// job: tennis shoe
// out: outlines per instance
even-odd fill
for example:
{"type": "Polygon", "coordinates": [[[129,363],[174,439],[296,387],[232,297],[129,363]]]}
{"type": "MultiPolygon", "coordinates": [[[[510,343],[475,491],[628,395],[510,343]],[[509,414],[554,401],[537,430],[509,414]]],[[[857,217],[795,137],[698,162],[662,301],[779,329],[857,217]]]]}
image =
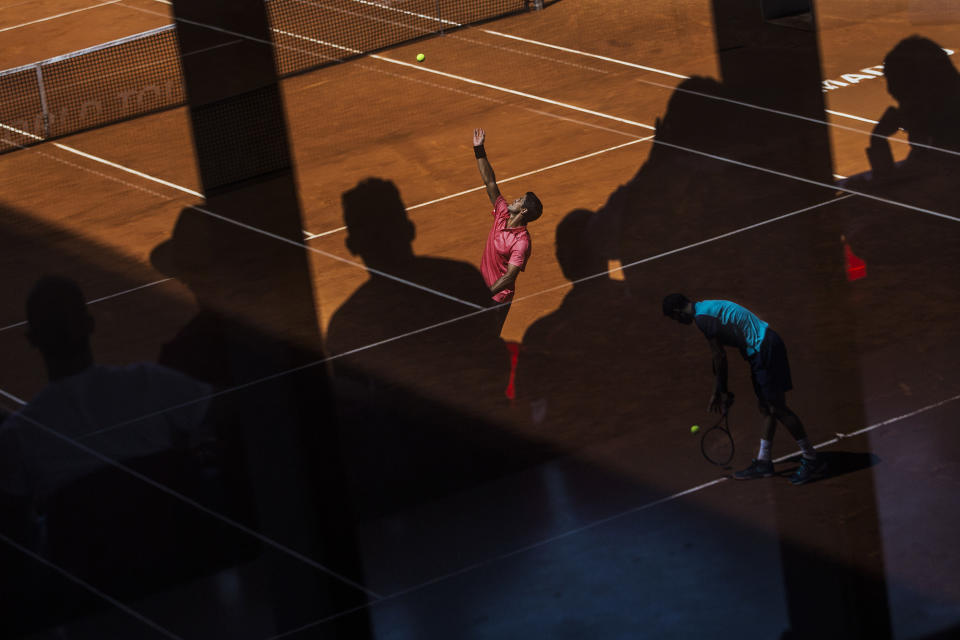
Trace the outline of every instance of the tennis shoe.
{"type": "Polygon", "coordinates": [[[795,485],[801,485],[825,476],[827,469],[827,464],[821,455],[815,458],[809,459],[805,457],[801,458],[801,462],[800,466],[790,478],[790,482],[795,485]]]}
{"type": "Polygon", "coordinates": [[[774,475],[774,466],[772,461],[764,460],[754,459],[749,467],[733,474],[733,478],[739,480],[747,480],[759,478],[770,477],[774,475]]]}

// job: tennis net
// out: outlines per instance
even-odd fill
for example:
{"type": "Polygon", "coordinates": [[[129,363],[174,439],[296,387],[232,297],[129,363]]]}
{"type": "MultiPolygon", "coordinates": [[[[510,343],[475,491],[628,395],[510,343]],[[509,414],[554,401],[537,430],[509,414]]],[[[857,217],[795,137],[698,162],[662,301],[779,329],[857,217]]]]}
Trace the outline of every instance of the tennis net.
{"type": "MultiPolygon", "coordinates": [[[[187,100],[175,26],[169,25],[0,73],[0,154],[55,138],[184,105],[187,100]]],[[[266,6],[274,41],[278,76],[285,77],[327,66],[395,45],[529,9],[535,4],[530,0],[285,0],[267,0],[266,6]]]]}

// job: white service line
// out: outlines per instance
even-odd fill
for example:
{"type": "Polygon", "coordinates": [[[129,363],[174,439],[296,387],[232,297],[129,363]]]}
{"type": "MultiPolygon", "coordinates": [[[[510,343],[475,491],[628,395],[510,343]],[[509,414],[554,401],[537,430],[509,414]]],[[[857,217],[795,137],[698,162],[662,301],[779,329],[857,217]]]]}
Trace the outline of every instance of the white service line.
{"type": "MultiPolygon", "coordinates": [[[[513,176],[497,180],[498,184],[503,184],[575,162],[597,156],[604,153],[626,147],[637,143],[651,140],[654,136],[647,136],[600,150],[513,176]]],[[[407,207],[407,211],[427,206],[485,189],[485,186],[479,186],[407,207]]],[[[328,231],[307,235],[307,240],[322,237],[346,230],[346,225],[328,231]]]]}
{"type": "Polygon", "coordinates": [[[108,1],[93,5],[34,20],[20,24],[8,27],[0,28],[0,33],[40,23],[52,20],[69,15],[88,10],[120,2],[122,0],[108,0],[108,1]]]}
{"type": "Polygon", "coordinates": [[[150,175],[108,160],[104,158],[87,153],[60,143],[52,143],[52,146],[59,148],[63,150],[111,167],[131,174],[136,176],[168,187],[202,199],[204,194],[176,184],[150,175]]]}
{"type": "Polygon", "coordinates": [[[833,183],[826,183],[779,171],[725,157],[654,139],[654,143],[739,166],[801,182],[865,198],[886,204],[957,222],[960,222],[960,218],[925,208],[871,194],[867,192],[856,191],[833,183]]]}
{"type": "Polygon", "coordinates": [[[654,131],[655,127],[647,124],[619,117],[567,103],[508,88],[437,70],[407,62],[393,59],[378,55],[372,54],[372,58],[453,79],[479,86],[568,109],[642,128],[654,131]]]}
{"type": "MultiPolygon", "coordinates": [[[[689,79],[690,76],[594,53],[562,46],[494,30],[480,28],[479,31],[498,37],[564,52],[663,75],[679,79],[689,79]]],[[[413,16],[422,19],[430,20],[454,27],[464,27],[465,25],[436,17],[400,9],[369,0],[353,0],[354,2],[413,16]]],[[[826,121],[809,118],[786,112],[765,108],[745,102],[729,100],[743,106],[757,108],[788,116],[799,117],[821,123],[826,121]]],[[[825,110],[829,113],[838,116],[875,124],[876,121],[854,115],[832,110],[825,110]]],[[[649,83],[671,89],[675,88],[668,85],[661,85],[657,83],[649,83]]],[[[717,98],[706,94],[700,94],[706,97],[717,98]]]]}
{"type": "MultiPolygon", "coordinates": [[[[278,640],[350,614],[362,609],[375,606],[424,589],[431,586],[491,565],[558,541],[563,540],[609,523],[653,508],[676,500],[730,480],[731,476],[724,476],[594,521],[587,524],[469,565],[460,569],[431,579],[387,595],[368,603],[310,622],[295,629],[270,637],[269,640],[278,640]]],[[[846,435],[843,437],[852,437],[908,418],[960,399],[960,394],[953,397],[900,416],[892,418],[846,435]]],[[[785,461],[802,453],[798,450],[774,460],[777,463],[785,461]]],[[[838,442],[841,438],[834,438],[817,445],[813,448],[819,449],[838,442]]]]}
{"type": "Polygon", "coordinates": [[[877,125],[878,121],[862,117],[841,112],[829,109],[825,109],[826,113],[860,121],[877,125]]]}
{"type": "Polygon", "coordinates": [[[530,44],[553,49],[586,57],[592,58],[647,71],[680,79],[689,79],[689,76],[613,58],[553,44],[486,29],[480,29],[484,32],[499,37],[511,39],[530,44]]]}
{"type": "MultiPolygon", "coordinates": [[[[492,30],[482,29],[483,32],[496,36],[520,41],[535,45],[563,51],[577,55],[598,59],[620,65],[644,70],[681,79],[689,79],[689,76],[675,73],[622,60],[575,49],[560,46],[492,30]]],[[[697,92],[689,92],[709,98],[720,99],[753,108],[757,108],[787,116],[796,117],[821,123],[830,124],[822,120],[818,120],[783,111],[771,109],[744,102],[720,98],[697,92]]],[[[877,121],[833,110],[826,110],[826,112],[838,116],[875,124],[877,121]]],[[[676,88],[672,86],[640,80],[643,82],[667,88],[676,88]]]]}
{"type": "MultiPolygon", "coordinates": [[[[655,130],[653,126],[643,123],[584,108],[579,106],[484,82],[470,78],[425,67],[421,65],[398,60],[377,54],[369,54],[370,58],[406,67],[471,84],[514,95],[568,109],[650,130],[655,130]]],[[[355,54],[363,54],[363,51],[298,34],[275,29],[278,33],[355,54]]]]}

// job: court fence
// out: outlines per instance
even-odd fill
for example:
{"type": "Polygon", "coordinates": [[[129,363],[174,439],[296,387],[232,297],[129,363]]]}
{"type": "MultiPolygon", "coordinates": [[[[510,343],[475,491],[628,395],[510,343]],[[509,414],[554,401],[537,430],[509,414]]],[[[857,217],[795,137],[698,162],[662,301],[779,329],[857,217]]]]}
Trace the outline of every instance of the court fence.
{"type": "MultiPolygon", "coordinates": [[[[171,24],[71,53],[0,72],[0,153],[187,104],[175,24],[171,24]]],[[[534,8],[540,2],[526,0],[267,0],[266,7],[272,33],[278,76],[285,77],[328,66],[403,43],[534,8]]]]}

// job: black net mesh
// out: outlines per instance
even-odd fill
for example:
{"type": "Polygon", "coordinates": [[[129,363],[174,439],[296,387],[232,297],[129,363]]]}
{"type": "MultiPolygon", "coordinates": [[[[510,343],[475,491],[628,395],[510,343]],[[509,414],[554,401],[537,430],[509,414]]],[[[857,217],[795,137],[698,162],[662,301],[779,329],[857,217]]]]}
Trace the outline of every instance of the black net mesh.
{"type": "Polygon", "coordinates": [[[184,85],[175,29],[168,27],[77,55],[65,56],[41,64],[49,118],[50,136],[58,136],[182,104],[185,100],[184,85]]]}
{"type": "MultiPolygon", "coordinates": [[[[0,152],[184,104],[186,100],[176,32],[172,25],[0,74],[0,152]]],[[[266,4],[275,46],[278,75],[285,77],[458,27],[524,10],[534,4],[530,0],[270,0],[266,4]]]]}
{"type": "Polygon", "coordinates": [[[8,72],[0,75],[0,152],[10,151],[36,142],[44,137],[44,119],[38,77],[36,68],[30,67],[8,72]]]}

